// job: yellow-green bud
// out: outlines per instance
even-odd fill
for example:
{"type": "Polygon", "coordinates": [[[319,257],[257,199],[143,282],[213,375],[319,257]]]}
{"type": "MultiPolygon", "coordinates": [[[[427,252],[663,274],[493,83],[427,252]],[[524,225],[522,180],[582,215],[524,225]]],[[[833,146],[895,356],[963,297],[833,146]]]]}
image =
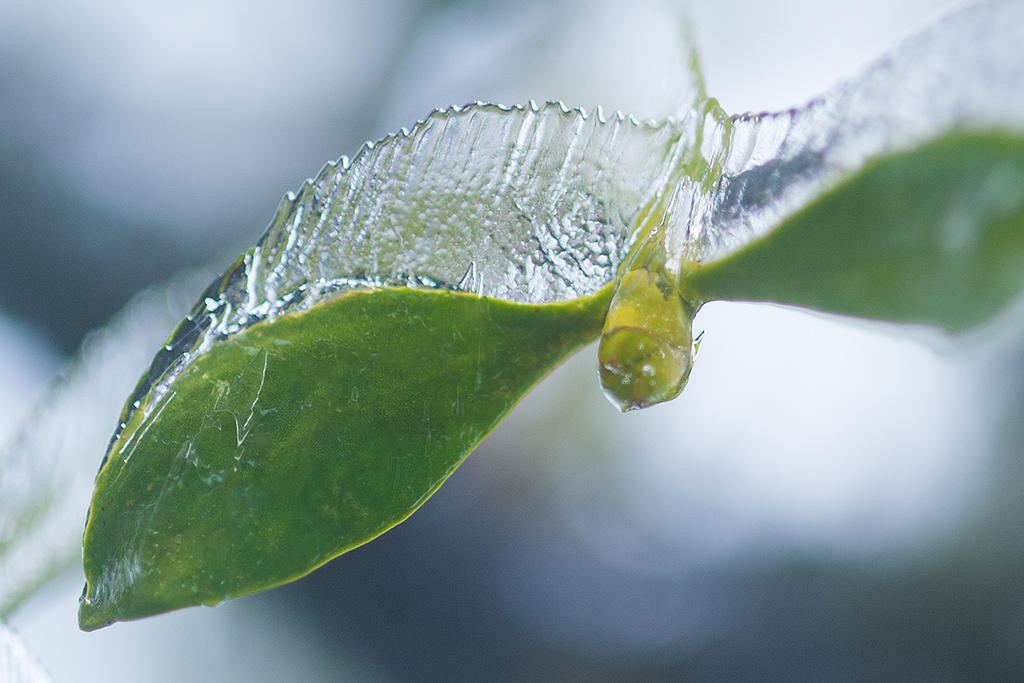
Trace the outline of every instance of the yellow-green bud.
{"type": "Polygon", "coordinates": [[[623,277],[610,304],[598,350],[599,367],[602,386],[610,400],[623,411],[642,408],[675,398],[685,385],[692,366],[692,312],[671,288],[659,285],[656,276],[646,269],[635,269],[623,277]]]}

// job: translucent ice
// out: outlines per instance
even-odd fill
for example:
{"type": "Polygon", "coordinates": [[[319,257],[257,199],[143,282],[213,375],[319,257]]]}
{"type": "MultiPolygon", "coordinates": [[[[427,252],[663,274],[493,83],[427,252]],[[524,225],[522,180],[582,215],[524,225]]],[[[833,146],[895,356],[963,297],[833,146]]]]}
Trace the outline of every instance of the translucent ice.
{"type": "MultiPolygon", "coordinates": [[[[958,12],[903,45],[858,78],[837,87],[802,108],[771,114],[728,116],[712,100],[700,101],[680,118],[645,123],[617,114],[606,117],[555,104],[508,107],[481,103],[435,112],[410,129],[365,146],[353,159],[331,163],[284,201],[264,236],[206,289],[157,355],[126,404],[115,439],[134,410],[154,411],[181,370],[212,346],[259,321],[308,308],[351,289],[389,285],[429,288],[449,287],[523,303],[546,303],[591,294],[615,278],[639,237],[652,238],[662,247],[661,268],[670,273],[688,259],[711,261],[761,235],[873,156],[901,150],[956,128],[1024,129],[1024,3],[1011,0],[981,4],[958,12]],[[660,220],[641,227],[655,205],[660,220]]],[[[96,392],[127,392],[130,387],[105,381],[105,364],[145,363],[128,328],[121,325],[91,344],[97,356],[82,366],[50,398],[46,415],[35,416],[7,450],[0,451],[0,570],[0,606],[30,586],[55,556],[67,558],[79,530],[90,478],[74,459],[97,444],[96,432],[80,437],[67,431],[70,424],[93,430],[88,414],[115,401],[96,397],[96,392]],[[28,529],[39,542],[15,544],[10,539],[28,529]]]]}
{"type": "Polygon", "coordinates": [[[436,111],[410,129],[364,146],[353,159],[331,163],[285,200],[262,238],[209,287],[154,361],[129,403],[121,426],[138,405],[152,411],[176,376],[200,353],[252,324],[292,311],[301,311],[351,288],[383,286],[450,287],[522,303],[548,303],[593,293],[613,279],[635,242],[658,240],[669,275],[687,260],[711,261],[761,235],[873,156],[899,151],[956,128],[1024,127],[1024,6],[1017,1],[989,2],[955,13],[893,51],[858,78],[837,87],[802,108],[776,113],[729,116],[712,100],[699,101],[683,117],[644,123],[620,114],[608,117],[554,104],[509,107],[479,103],[436,111]],[[644,227],[654,206],[659,220],[644,227]]]}

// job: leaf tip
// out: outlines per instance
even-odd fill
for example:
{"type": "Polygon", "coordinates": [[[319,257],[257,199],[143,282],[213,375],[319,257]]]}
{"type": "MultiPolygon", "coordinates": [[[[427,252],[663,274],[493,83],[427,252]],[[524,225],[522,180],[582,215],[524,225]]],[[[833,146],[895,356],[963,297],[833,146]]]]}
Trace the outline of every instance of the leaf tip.
{"type": "Polygon", "coordinates": [[[87,632],[97,630],[113,623],[116,619],[109,614],[109,610],[87,597],[88,584],[82,596],[79,600],[78,617],[78,624],[80,629],[87,632]]]}

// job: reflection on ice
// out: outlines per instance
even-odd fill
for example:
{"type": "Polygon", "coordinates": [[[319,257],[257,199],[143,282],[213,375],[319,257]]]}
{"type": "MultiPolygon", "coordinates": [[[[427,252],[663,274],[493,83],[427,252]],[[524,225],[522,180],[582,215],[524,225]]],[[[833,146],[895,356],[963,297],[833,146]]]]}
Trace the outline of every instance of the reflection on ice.
{"type": "MultiPolygon", "coordinates": [[[[705,117],[694,110],[674,120],[651,124],[548,105],[511,108],[480,104],[434,113],[415,128],[366,147],[353,160],[331,164],[282,204],[280,212],[260,242],[209,287],[153,363],[128,405],[153,408],[181,368],[211,345],[257,321],[306,308],[348,289],[375,286],[452,287],[523,302],[547,302],[591,293],[612,278],[630,246],[635,215],[644,202],[667,192],[674,196],[666,235],[672,257],[712,258],[756,236],[868,156],[914,143],[956,126],[1021,125],[1024,74],[1019,54],[1024,8],[1007,1],[965,11],[903,47],[862,78],[837,89],[802,109],[765,116],[705,117]],[[935,62],[954,68],[937,72],[935,62]]],[[[92,341],[84,363],[47,399],[48,407],[3,455],[3,470],[28,471],[34,479],[15,491],[6,477],[0,485],[0,499],[15,509],[30,509],[29,493],[56,506],[24,520],[40,529],[29,551],[4,554],[0,605],[27,588],[54,547],[73,548],[66,538],[78,535],[91,479],[62,480],[58,473],[82,471],[66,462],[91,456],[107,437],[107,419],[87,417],[98,412],[112,417],[130,390],[133,376],[184,308],[176,289],[174,306],[162,301],[136,305],[149,320],[136,328],[129,316],[92,341]],[[26,461],[41,452],[59,454],[43,468],[26,461]]]]}
{"type": "MultiPolygon", "coordinates": [[[[642,123],[619,113],[608,117],[555,104],[508,107],[480,103],[437,111],[408,130],[364,146],[354,158],[333,162],[286,199],[260,241],[208,288],[140,384],[135,396],[150,411],[185,365],[214,344],[258,321],[305,309],[349,289],[381,286],[452,287],[523,303],[546,303],[591,294],[613,278],[632,245],[639,217],[655,201],[666,208],[660,229],[669,272],[686,259],[711,260],[759,236],[870,157],[907,148],[954,128],[1024,127],[1024,64],[1017,47],[1024,41],[1024,5],[995,1],[959,12],[898,48],[857,79],[841,85],[802,108],[773,114],[728,116],[712,101],[699,101],[677,119],[642,123]]],[[[700,98],[699,78],[694,77],[694,97],[700,98]]]]}

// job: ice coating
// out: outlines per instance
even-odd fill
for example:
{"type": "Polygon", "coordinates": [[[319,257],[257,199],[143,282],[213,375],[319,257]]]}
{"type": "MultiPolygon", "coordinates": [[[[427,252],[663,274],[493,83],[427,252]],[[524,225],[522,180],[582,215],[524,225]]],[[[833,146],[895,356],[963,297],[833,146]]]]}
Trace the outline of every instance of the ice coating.
{"type": "Polygon", "coordinates": [[[1019,46],[1024,43],[1024,3],[996,2],[973,7],[951,16],[898,48],[854,81],[840,85],[803,108],[773,114],[728,116],[712,101],[706,101],[689,158],[651,213],[643,217],[635,246],[624,263],[603,330],[598,354],[602,384],[611,403],[626,411],[675,398],[685,385],[693,359],[690,319],[703,302],[687,298],[677,285],[674,297],[671,282],[688,263],[714,261],[763,234],[874,156],[902,151],[955,129],[1024,128],[1024,61],[1019,46]],[[645,282],[645,287],[627,287],[626,282],[645,282]]]}
{"type": "Polygon", "coordinates": [[[434,112],[411,129],[366,145],[353,159],[331,163],[284,201],[261,240],[209,287],[154,360],[130,399],[114,439],[135,409],[144,404],[149,411],[190,361],[218,342],[262,320],[305,309],[350,289],[380,286],[447,287],[522,303],[547,303],[592,294],[612,280],[631,243],[635,214],[666,185],[685,150],[692,148],[693,117],[653,124],[617,114],[609,118],[554,103],[511,107],[478,103],[434,112]]]}
{"type": "Polygon", "coordinates": [[[243,305],[254,312],[267,302],[281,301],[303,287],[305,298],[317,299],[334,290],[364,283],[428,286],[438,283],[521,303],[546,303],[591,294],[609,281],[629,245],[632,219],[643,200],[669,168],[680,137],[678,126],[641,124],[619,114],[608,120],[554,104],[511,108],[478,104],[435,112],[412,129],[364,148],[351,164],[331,164],[283,205],[246,265],[248,296],[243,305]]]}
{"type": "Polygon", "coordinates": [[[873,156],[905,149],[955,128],[1024,127],[1024,3],[1008,1],[981,4],[953,14],[895,50],[858,78],[841,85],[802,108],[771,114],[728,116],[711,100],[700,102],[682,119],[643,123],[619,114],[608,119],[556,104],[507,107],[482,103],[435,112],[411,129],[364,147],[353,160],[330,164],[286,200],[261,240],[209,287],[157,357],[131,397],[115,438],[137,406],[151,411],[187,364],[214,344],[259,321],[307,308],[349,289],[379,286],[450,287],[522,303],[545,303],[589,295],[614,278],[638,236],[660,242],[666,272],[677,272],[685,262],[715,260],[762,234],[873,156]],[[650,222],[652,204],[659,220],[650,222]]]}
{"type": "Polygon", "coordinates": [[[1014,0],[977,4],[951,14],[896,48],[857,78],[837,86],[802,108],[771,114],[733,116],[723,122],[706,155],[720,165],[722,175],[704,180],[715,184],[714,190],[704,193],[691,187],[682,190],[687,209],[673,212],[669,232],[670,260],[691,256],[706,261],[720,257],[775,227],[780,221],[874,156],[905,150],[954,129],[1024,129],[1024,3],[1014,0]]]}

